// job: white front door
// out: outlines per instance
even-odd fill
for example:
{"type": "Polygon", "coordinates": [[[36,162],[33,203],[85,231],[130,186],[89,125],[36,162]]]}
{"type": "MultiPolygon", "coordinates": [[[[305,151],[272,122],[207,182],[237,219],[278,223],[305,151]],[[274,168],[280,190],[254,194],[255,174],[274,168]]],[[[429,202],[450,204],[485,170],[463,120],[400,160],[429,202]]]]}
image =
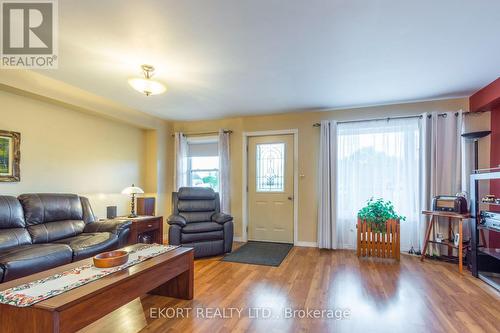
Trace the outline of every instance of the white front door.
{"type": "Polygon", "coordinates": [[[277,135],[275,136],[267,136],[249,137],[248,144],[248,217],[248,240],[293,243],[293,172],[294,168],[293,163],[294,140],[293,135],[277,135]]]}

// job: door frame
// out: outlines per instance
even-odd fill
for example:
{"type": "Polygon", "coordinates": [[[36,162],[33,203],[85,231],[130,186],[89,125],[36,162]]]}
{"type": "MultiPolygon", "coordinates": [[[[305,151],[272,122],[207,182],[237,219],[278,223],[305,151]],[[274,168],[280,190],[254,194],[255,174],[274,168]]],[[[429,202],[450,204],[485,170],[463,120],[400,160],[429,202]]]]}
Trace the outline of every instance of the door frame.
{"type": "Polygon", "coordinates": [[[294,145],[293,150],[293,159],[294,163],[293,170],[293,239],[294,246],[298,241],[298,180],[299,176],[298,167],[298,129],[286,129],[282,130],[259,131],[251,132],[242,132],[242,139],[242,198],[243,203],[242,212],[242,241],[247,242],[248,240],[248,194],[247,190],[248,182],[248,138],[251,137],[265,136],[282,135],[293,135],[293,141],[294,145]]]}

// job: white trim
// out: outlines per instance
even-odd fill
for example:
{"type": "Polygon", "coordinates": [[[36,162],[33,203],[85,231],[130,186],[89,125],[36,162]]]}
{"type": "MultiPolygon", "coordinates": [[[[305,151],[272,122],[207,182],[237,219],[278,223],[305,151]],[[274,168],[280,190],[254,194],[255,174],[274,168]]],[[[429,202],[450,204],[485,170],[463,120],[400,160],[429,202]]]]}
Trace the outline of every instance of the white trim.
{"type": "Polygon", "coordinates": [[[242,177],[242,196],[243,200],[242,215],[242,241],[246,242],[248,239],[247,229],[248,221],[248,201],[246,189],[248,184],[247,174],[248,172],[248,153],[247,151],[248,137],[279,135],[293,135],[294,139],[294,185],[293,194],[294,214],[293,237],[294,244],[298,244],[298,198],[299,200],[298,191],[298,148],[298,129],[287,129],[283,130],[260,131],[254,132],[242,132],[242,154],[243,158],[242,177]]]}
{"type": "Polygon", "coordinates": [[[317,242],[315,242],[299,241],[295,243],[294,246],[305,247],[318,247],[317,242]]]}
{"type": "MultiPolygon", "coordinates": [[[[294,246],[303,247],[312,247],[316,248],[318,247],[317,242],[298,241],[294,244],[294,246]]],[[[233,238],[234,243],[235,242],[244,242],[246,243],[248,241],[243,240],[243,237],[237,236],[233,238]]]]}

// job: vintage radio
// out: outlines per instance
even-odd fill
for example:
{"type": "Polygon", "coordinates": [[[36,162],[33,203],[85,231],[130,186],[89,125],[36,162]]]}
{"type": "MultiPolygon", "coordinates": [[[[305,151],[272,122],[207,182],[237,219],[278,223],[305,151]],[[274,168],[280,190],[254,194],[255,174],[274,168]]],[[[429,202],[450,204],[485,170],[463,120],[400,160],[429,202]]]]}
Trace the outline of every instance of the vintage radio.
{"type": "Polygon", "coordinates": [[[432,205],[432,210],[437,211],[453,212],[455,213],[464,214],[468,212],[467,201],[465,197],[459,196],[446,196],[440,195],[433,198],[432,205]]]}
{"type": "Polygon", "coordinates": [[[481,225],[488,228],[500,231],[500,213],[497,212],[481,211],[480,216],[480,225],[481,225]]]}

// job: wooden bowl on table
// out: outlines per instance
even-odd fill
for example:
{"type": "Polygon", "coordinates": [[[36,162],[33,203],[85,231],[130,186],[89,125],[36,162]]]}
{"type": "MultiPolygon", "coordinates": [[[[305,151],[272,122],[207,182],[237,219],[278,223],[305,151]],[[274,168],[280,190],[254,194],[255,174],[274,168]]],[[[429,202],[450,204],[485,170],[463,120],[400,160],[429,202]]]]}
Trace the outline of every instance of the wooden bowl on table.
{"type": "Polygon", "coordinates": [[[127,251],[121,250],[114,250],[116,251],[105,252],[97,255],[93,257],[93,260],[95,267],[102,268],[108,268],[118,266],[124,264],[128,261],[129,255],[127,251]]]}

